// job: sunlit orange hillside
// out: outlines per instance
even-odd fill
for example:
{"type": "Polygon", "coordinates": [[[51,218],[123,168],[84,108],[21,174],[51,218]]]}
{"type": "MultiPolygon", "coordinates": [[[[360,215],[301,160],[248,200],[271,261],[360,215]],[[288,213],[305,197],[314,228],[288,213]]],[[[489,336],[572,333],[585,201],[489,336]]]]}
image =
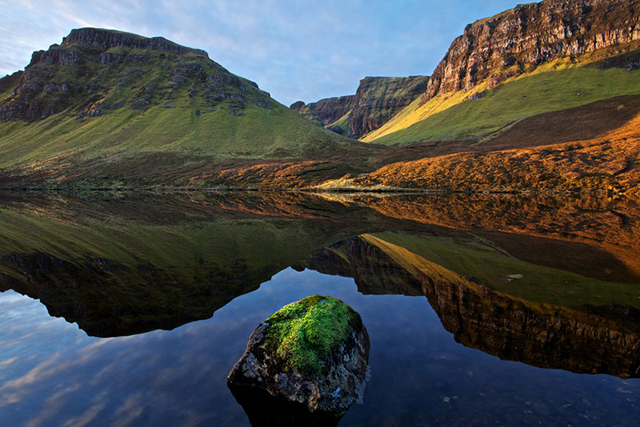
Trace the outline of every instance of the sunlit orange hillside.
{"type": "MultiPolygon", "coordinates": [[[[611,191],[617,193],[638,194],[640,190],[640,114],[636,113],[630,120],[616,128],[592,137],[560,143],[531,147],[538,141],[548,142],[556,130],[563,138],[568,136],[562,129],[572,126],[572,121],[539,123],[535,120],[525,121],[488,141],[488,145],[499,146],[510,141],[515,145],[522,143],[529,148],[482,152],[482,142],[465,152],[411,161],[401,161],[382,167],[371,173],[356,177],[350,177],[326,183],[324,188],[373,187],[392,187],[504,192],[538,190],[573,191],[611,191]]],[[[616,108],[626,109],[625,103],[621,102],[616,108]]]]}

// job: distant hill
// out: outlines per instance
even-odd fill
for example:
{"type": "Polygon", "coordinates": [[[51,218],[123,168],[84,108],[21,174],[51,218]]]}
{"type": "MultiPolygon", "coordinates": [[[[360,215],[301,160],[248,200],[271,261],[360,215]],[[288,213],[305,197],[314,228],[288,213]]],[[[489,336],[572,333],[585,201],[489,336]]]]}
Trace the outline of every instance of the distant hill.
{"type": "MultiPolygon", "coordinates": [[[[306,104],[302,101],[298,101],[292,104],[290,108],[311,120],[324,127],[329,127],[338,121],[346,115],[348,116],[353,108],[355,95],[341,97],[327,98],[312,103],[306,104]]],[[[333,132],[348,135],[348,125],[346,129],[340,128],[332,128],[333,132]]]]}
{"type": "Polygon", "coordinates": [[[337,133],[347,135],[352,138],[359,139],[368,133],[381,127],[390,119],[422,94],[426,89],[429,78],[424,76],[414,76],[406,78],[396,77],[366,77],[361,80],[356,95],[323,99],[314,103],[305,104],[300,100],[289,107],[308,118],[337,133]]]}

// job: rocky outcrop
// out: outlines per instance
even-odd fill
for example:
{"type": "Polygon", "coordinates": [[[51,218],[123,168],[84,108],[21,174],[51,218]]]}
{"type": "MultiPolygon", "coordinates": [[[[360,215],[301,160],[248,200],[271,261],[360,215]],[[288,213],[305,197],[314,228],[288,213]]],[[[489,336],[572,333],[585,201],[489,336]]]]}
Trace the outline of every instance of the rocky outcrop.
{"type": "MultiPolygon", "coordinates": [[[[289,107],[323,126],[327,126],[335,122],[349,113],[348,136],[356,139],[380,127],[418,97],[423,94],[427,87],[428,77],[422,76],[414,76],[406,78],[394,77],[366,77],[361,80],[356,95],[323,99],[314,103],[306,104],[300,100],[289,107]]],[[[341,134],[342,129],[331,129],[341,134]]]]}
{"type": "Polygon", "coordinates": [[[313,121],[314,121],[323,126],[326,126],[338,120],[353,109],[354,95],[348,96],[338,97],[323,99],[319,101],[307,104],[301,101],[297,101],[290,106],[290,108],[313,121]]]}
{"type": "MultiPolygon", "coordinates": [[[[175,101],[180,95],[204,99],[202,112],[212,111],[222,102],[231,115],[243,115],[246,104],[251,103],[264,108],[274,108],[275,104],[268,94],[259,90],[255,83],[237,77],[209,59],[206,52],[178,45],[161,37],[148,38],[118,31],[91,28],[73,29],[60,45],[54,44],[48,50],[34,52],[30,63],[19,77],[19,81],[11,80],[14,85],[10,95],[0,100],[0,120],[7,121],[23,120],[30,121],[44,119],[54,114],[69,110],[81,117],[98,116],[123,107],[144,111],[154,106],[175,109],[175,101]]],[[[5,83],[9,85],[9,79],[5,77],[5,83]]]]}
{"type": "Polygon", "coordinates": [[[6,75],[5,77],[0,78],[0,94],[2,93],[11,92],[19,83],[21,77],[23,73],[22,71],[18,71],[10,75],[6,75]]]}
{"type": "Polygon", "coordinates": [[[349,131],[349,136],[357,139],[374,130],[379,128],[413,101],[426,90],[429,77],[423,76],[414,76],[405,78],[383,77],[366,77],[361,80],[355,96],[353,110],[350,118],[349,131]]]}
{"type": "Polygon", "coordinates": [[[206,51],[181,46],[162,37],[155,37],[147,38],[134,34],[118,31],[94,28],[73,29],[68,36],[63,38],[63,45],[66,44],[78,43],[86,45],[90,45],[101,50],[106,50],[111,48],[118,47],[129,49],[140,49],[162,51],[166,51],[174,54],[181,55],[191,52],[208,57],[206,51]]]}
{"type": "Polygon", "coordinates": [[[480,20],[466,27],[463,35],[454,40],[445,56],[433,73],[421,102],[425,102],[437,95],[460,90],[469,90],[485,80],[491,89],[509,78],[534,69],[539,65],[561,57],[573,57],[615,45],[621,45],[622,54],[626,48],[622,45],[640,39],[640,3],[636,0],[546,0],[540,3],[521,5],[492,17],[480,20]]]}
{"type": "Polygon", "coordinates": [[[310,411],[341,417],[357,399],[364,383],[368,364],[369,338],[360,316],[342,301],[326,296],[314,295],[284,307],[256,328],[250,338],[244,354],[233,368],[228,377],[228,382],[234,386],[257,387],[276,397],[305,406],[310,411]]]}

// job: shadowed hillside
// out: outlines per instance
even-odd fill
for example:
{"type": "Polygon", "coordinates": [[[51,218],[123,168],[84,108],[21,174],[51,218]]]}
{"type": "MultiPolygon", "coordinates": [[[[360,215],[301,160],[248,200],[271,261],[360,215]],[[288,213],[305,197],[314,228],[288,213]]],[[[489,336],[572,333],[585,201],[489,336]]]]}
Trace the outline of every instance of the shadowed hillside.
{"type": "Polygon", "coordinates": [[[93,165],[109,163],[100,179],[116,181],[139,163],[141,175],[151,176],[166,171],[166,176],[157,176],[149,181],[164,183],[174,182],[176,171],[185,182],[195,177],[178,168],[189,170],[189,164],[212,165],[228,159],[275,161],[282,159],[297,159],[329,161],[337,155],[367,158],[367,150],[315,125],[271,98],[254,83],[234,75],[208,58],[206,52],[181,46],[160,37],[149,38],[111,30],[85,28],[72,31],[60,45],[52,45],[48,50],[35,52],[25,71],[0,79],[0,164],[4,176],[14,174],[9,170],[19,170],[25,174],[42,171],[40,178],[51,176],[55,180],[81,180],[93,165]]]}

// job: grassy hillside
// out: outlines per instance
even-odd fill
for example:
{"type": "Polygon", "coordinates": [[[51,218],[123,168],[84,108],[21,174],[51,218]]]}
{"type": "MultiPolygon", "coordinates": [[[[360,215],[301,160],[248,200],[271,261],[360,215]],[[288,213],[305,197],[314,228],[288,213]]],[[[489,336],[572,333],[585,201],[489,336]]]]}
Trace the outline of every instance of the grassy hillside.
{"type": "Polygon", "coordinates": [[[214,156],[221,159],[230,158],[274,158],[303,157],[308,151],[328,145],[339,146],[346,144],[332,133],[314,125],[299,115],[279,105],[269,110],[251,105],[245,108],[241,117],[236,116],[223,109],[198,115],[199,107],[197,100],[185,105],[170,109],[155,106],[144,112],[122,109],[103,116],[80,119],[71,116],[70,112],[63,112],[44,120],[32,123],[18,122],[0,123],[0,130],[3,134],[0,143],[1,156],[0,167],[12,166],[18,163],[29,163],[57,156],[76,155],[91,157],[107,155],[114,161],[114,156],[145,152],[163,152],[214,156]]]}
{"type": "Polygon", "coordinates": [[[516,121],[539,114],[567,109],[622,95],[640,94],[640,71],[630,71],[618,68],[604,69],[584,66],[576,67],[564,67],[556,63],[538,69],[535,73],[525,74],[490,90],[484,90],[486,86],[481,85],[466,93],[461,92],[435,97],[420,107],[419,100],[415,101],[381,128],[367,135],[363,141],[389,145],[406,144],[434,140],[448,140],[474,138],[488,134],[516,121]],[[467,99],[475,94],[482,94],[480,99],[467,99]]]}
{"type": "MultiPolygon", "coordinates": [[[[0,110],[3,119],[0,123],[0,167],[23,165],[60,156],[87,158],[105,155],[114,161],[122,154],[160,152],[210,156],[214,158],[279,158],[302,157],[320,147],[342,147],[349,143],[333,133],[316,126],[275,101],[253,83],[232,74],[206,57],[204,52],[178,46],[166,41],[167,49],[138,48],[137,44],[151,39],[130,35],[132,46],[97,47],[81,40],[54,45],[47,52],[37,52],[19,84],[15,75],[0,80],[0,110]]],[[[98,34],[127,34],[95,29],[98,34]]]]}
{"type": "Polygon", "coordinates": [[[335,132],[341,135],[348,135],[352,110],[349,110],[346,114],[334,122],[327,125],[326,127],[335,132]]]}

